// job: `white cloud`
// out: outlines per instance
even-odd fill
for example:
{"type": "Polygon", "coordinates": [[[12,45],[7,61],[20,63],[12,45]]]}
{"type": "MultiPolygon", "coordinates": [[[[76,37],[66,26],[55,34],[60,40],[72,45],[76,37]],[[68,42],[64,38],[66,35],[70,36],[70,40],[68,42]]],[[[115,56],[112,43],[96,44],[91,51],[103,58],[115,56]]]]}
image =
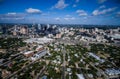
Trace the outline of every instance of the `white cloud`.
{"type": "Polygon", "coordinates": [[[75,5],[74,3],[73,7],[77,7],[76,3],[75,5]]]}
{"type": "Polygon", "coordinates": [[[75,17],[65,17],[64,19],[68,21],[69,20],[75,20],[75,17]]]}
{"type": "Polygon", "coordinates": [[[84,20],[88,19],[88,17],[83,17],[84,20]]]}
{"type": "Polygon", "coordinates": [[[103,3],[107,1],[108,0],[98,0],[98,3],[103,3]]]}
{"type": "Polygon", "coordinates": [[[117,17],[120,17],[120,12],[117,12],[117,17]]]}
{"type": "Polygon", "coordinates": [[[99,11],[100,10],[94,10],[92,14],[94,15],[98,15],[105,14],[110,12],[114,12],[112,11],[116,10],[117,7],[112,7],[114,8],[110,8],[99,11]]]}
{"type": "Polygon", "coordinates": [[[38,9],[30,8],[26,9],[26,12],[29,13],[41,13],[42,11],[38,9]]]}
{"type": "Polygon", "coordinates": [[[24,17],[17,17],[15,18],[4,18],[2,19],[13,20],[24,20],[26,18],[24,17]]]}
{"type": "Polygon", "coordinates": [[[13,17],[15,18],[7,17],[3,17],[1,18],[0,19],[3,20],[22,20],[26,18],[24,17],[13,17]]]}
{"type": "Polygon", "coordinates": [[[76,3],[80,2],[78,1],[80,0],[76,0],[76,3]]]}
{"type": "Polygon", "coordinates": [[[78,13],[79,16],[87,16],[88,14],[83,10],[77,10],[76,13],[78,13]]]}
{"type": "Polygon", "coordinates": [[[99,10],[94,10],[92,14],[95,15],[99,15],[99,13],[100,15],[99,10]]]}
{"type": "Polygon", "coordinates": [[[66,15],[66,17],[70,17],[72,15],[66,15]]]}
{"type": "Polygon", "coordinates": [[[77,2],[78,4],[79,0],[75,0],[75,5],[74,3],[72,7],[77,7],[77,2]]]}
{"type": "Polygon", "coordinates": [[[15,20],[22,20],[26,18],[24,17],[18,17],[20,18],[15,18],[15,20]]]}
{"type": "Polygon", "coordinates": [[[55,19],[55,20],[60,21],[60,18],[58,17],[56,18],[55,19]]]}
{"type": "Polygon", "coordinates": [[[98,8],[102,9],[106,7],[107,6],[103,5],[98,8]]]}
{"type": "Polygon", "coordinates": [[[6,14],[10,15],[16,15],[18,13],[12,12],[6,14]]]}
{"type": "Polygon", "coordinates": [[[63,9],[67,7],[69,5],[65,3],[65,0],[60,0],[55,4],[56,5],[51,8],[62,9],[63,9]]]}
{"type": "Polygon", "coordinates": [[[10,12],[9,12],[5,14],[0,14],[0,19],[5,20],[21,20],[25,18],[26,14],[22,13],[10,12]]]}
{"type": "Polygon", "coordinates": [[[40,14],[43,16],[48,16],[50,14],[43,13],[45,14],[40,14]]]}
{"type": "Polygon", "coordinates": [[[120,12],[116,13],[120,15],[120,12]]]}
{"type": "Polygon", "coordinates": [[[75,20],[77,18],[70,16],[72,15],[66,15],[65,18],[62,19],[69,21],[70,20],[75,20]]]}

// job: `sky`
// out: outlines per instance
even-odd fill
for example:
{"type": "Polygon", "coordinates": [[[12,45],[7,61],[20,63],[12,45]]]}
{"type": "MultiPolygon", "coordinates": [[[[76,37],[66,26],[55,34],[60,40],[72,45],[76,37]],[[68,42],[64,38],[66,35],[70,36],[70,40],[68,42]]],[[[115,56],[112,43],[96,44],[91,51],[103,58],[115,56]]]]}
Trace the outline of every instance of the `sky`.
{"type": "Polygon", "coordinates": [[[84,24],[101,25],[120,25],[120,0],[0,0],[0,23],[39,23],[46,24],[44,23],[51,24],[84,24]]]}

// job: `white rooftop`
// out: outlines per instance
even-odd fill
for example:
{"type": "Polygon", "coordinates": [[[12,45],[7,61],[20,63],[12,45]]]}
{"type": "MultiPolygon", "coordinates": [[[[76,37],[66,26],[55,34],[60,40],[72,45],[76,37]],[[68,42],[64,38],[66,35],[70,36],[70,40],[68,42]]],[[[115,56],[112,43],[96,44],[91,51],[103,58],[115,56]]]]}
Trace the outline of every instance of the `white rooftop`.
{"type": "Polygon", "coordinates": [[[91,52],[89,52],[89,55],[93,57],[102,62],[104,62],[104,60],[103,59],[99,59],[101,58],[99,57],[93,53],[91,52]]]}
{"type": "Polygon", "coordinates": [[[28,51],[23,54],[29,54],[33,52],[34,51],[28,51]]]}
{"type": "Polygon", "coordinates": [[[53,41],[53,39],[45,37],[41,38],[31,38],[24,41],[24,42],[29,43],[33,43],[34,42],[40,44],[48,43],[52,41],[53,41]]]}
{"type": "Polygon", "coordinates": [[[120,74],[120,69],[106,69],[105,72],[106,73],[109,75],[116,75],[120,74]]]}
{"type": "Polygon", "coordinates": [[[44,46],[40,45],[35,49],[43,48],[42,47],[44,46]]]}
{"type": "Polygon", "coordinates": [[[116,39],[120,39],[120,34],[115,34],[113,35],[109,35],[112,37],[116,39]]]}
{"type": "Polygon", "coordinates": [[[77,74],[78,78],[81,79],[85,79],[83,75],[84,74],[77,74]]]}

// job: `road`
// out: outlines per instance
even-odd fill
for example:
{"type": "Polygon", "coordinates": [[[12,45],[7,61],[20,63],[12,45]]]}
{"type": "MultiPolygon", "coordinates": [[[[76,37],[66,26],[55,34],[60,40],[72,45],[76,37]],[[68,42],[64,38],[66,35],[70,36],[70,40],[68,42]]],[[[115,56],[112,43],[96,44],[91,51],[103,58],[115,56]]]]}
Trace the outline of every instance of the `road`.
{"type": "Polygon", "coordinates": [[[39,75],[38,73],[35,79],[40,79],[40,77],[45,70],[47,69],[47,65],[48,65],[50,61],[48,60],[43,60],[41,61],[46,61],[46,66],[42,66],[44,67],[40,70],[39,75]]]}
{"type": "Polygon", "coordinates": [[[15,75],[19,72],[20,72],[33,64],[40,60],[41,59],[37,59],[39,60],[33,61],[29,64],[25,66],[24,66],[20,69],[12,74],[11,74],[5,78],[3,79],[9,79],[15,75]]]}
{"type": "Polygon", "coordinates": [[[8,63],[13,61],[15,59],[21,56],[19,53],[19,56],[18,56],[13,59],[7,61],[2,64],[0,64],[0,66],[2,66],[8,64],[8,63]]]}
{"type": "Polygon", "coordinates": [[[66,62],[65,58],[66,52],[64,48],[63,49],[63,53],[62,51],[63,55],[63,64],[62,68],[63,72],[62,75],[62,79],[66,79],[65,73],[66,67],[66,62]]]}
{"type": "MultiPolygon", "coordinates": [[[[104,71],[96,67],[95,67],[94,63],[92,63],[88,62],[89,66],[90,65],[99,72],[106,78],[108,77],[104,72],[104,71]]],[[[83,59],[86,59],[84,58],[86,57],[82,56],[83,59]]]]}
{"type": "Polygon", "coordinates": [[[46,66],[43,66],[43,67],[40,71],[38,75],[37,75],[35,79],[40,79],[40,77],[43,72],[46,68],[46,66]]]}

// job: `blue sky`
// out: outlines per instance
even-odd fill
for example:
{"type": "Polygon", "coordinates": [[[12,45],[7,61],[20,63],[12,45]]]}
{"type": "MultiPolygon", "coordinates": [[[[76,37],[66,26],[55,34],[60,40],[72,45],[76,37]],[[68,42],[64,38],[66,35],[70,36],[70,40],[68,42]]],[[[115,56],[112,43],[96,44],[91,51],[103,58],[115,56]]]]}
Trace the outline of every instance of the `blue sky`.
{"type": "Polygon", "coordinates": [[[0,0],[0,23],[41,23],[58,24],[91,24],[100,25],[120,25],[120,0],[0,0]]]}

